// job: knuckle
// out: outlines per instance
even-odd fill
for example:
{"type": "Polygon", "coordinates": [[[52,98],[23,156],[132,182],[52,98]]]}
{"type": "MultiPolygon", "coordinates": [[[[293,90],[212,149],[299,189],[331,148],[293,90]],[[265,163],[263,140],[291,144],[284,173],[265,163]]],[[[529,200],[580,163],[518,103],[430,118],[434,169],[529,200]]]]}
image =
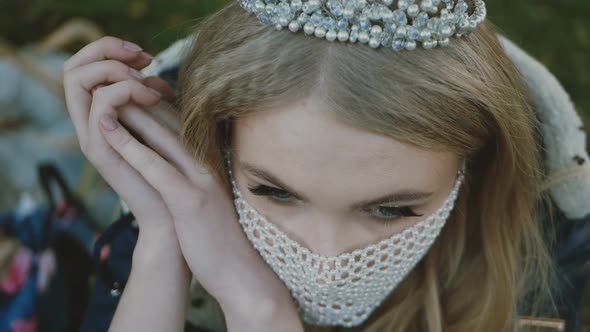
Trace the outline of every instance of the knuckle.
{"type": "Polygon", "coordinates": [[[104,61],[108,68],[114,71],[120,71],[125,73],[129,70],[129,66],[128,66],[120,61],[112,59],[109,59],[104,61]]]}
{"type": "Polygon", "coordinates": [[[130,73],[130,67],[127,65],[117,60],[110,59],[104,61],[104,66],[105,70],[104,71],[106,75],[107,80],[112,82],[116,82],[129,79],[130,73]]]}
{"type": "Polygon", "coordinates": [[[74,69],[73,64],[76,61],[73,61],[77,58],[77,54],[79,53],[77,53],[67,58],[62,65],[62,73],[64,74],[74,69]]]}
{"type": "Polygon", "coordinates": [[[120,38],[108,35],[109,36],[105,36],[98,40],[99,45],[100,44],[103,44],[108,46],[117,47],[121,45],[122,45],[123,41],[120,38]]]}
{"type": "Polygon", "coordinates": [[[65,77],[71,68],[71,60],[72,58],[70,57],[63,63],[62,68],[62,73],[65,80],[65,77]]]}
{"type": "Polygon", "coordinates": [[[91,140],[91,141],[85,143],[83,148],[85,154],[89,160],[97,160],[97,156],[99,151],[96,146],[96,143],[91,140]]]}
{"type": "Polygon", "coordinates": [[[108,157],[112,159],[112,162],[115,166],[115,168],[120,169],[124,168],[127,163],[125,159],[120,155],[116,153],[110,153],[108,157]]]}
{"type": "Polygon", "coordinates": [[[144,87],[141,83],[136,80],[133,80],[129,79],[131,80],[126,80],[125,82],[127,85],[130,93],[134,90],[143,89],[144,87]]]}
{"type": "Polygon", "coordinates": [[[80,144],[80,150],[85,153],[88,152],[88,140],[86,139],[79,138],[78,140],[78,144],[80,144]]]}
{"type": "Polygon", "coordinates": [[[106,99],[108,95],[109,91],[108,86],[102,86],[98,85],[100,86],[95,87],[93,94],[93,100],[96,100],[100,102],[106,99]]]}
{"type": "Polygon", "coordinates": [[[70,88],[77,84],[81,85],[81,75],[85,72],[81,71],[80,67],[76,68],[73,68],[64,73],[63,78],[64,88],[70,88]]]}
{"type": "Polygon", "coordinates": [[[135,94],[136,91],[142,88],[141,83],[138,82],[134,80],[124,80],[126,81],[122,82],[122,86],[124,89],[124,91],[127,96],[131,96],[135,94]]]}
{"type": "Polygon", "coordinates": [[[96,167],[100,166],[100,163],[101,159],[96,150],[94,149],[87,149],[87,150],[85,153],[86,158],[96,167]]]}
{"type": "Polygon", "coordinates": [[[123,63],[119,62],[119,67],[120,68],[116,69],[129,79],[132,77],[133,77],[132,74],[133,69],[129,66],[123,63]]]}
{"type": "Polygon", "coordinates": [[[191,205],[198,207],[207,205],[208,196],[206,193],[208,192],[203,188],[198,186],[190,185],[190,189],[189,192],[184,194],[183,196],[184,196],[183,200],[185,200],[191,203],[191,205]]]}
{"type": "Polygon", "coordinates": [[[175,217],[180,218],[179,213],[186,213],[190,214],[195,211],[202,211],[206,204],[206,200],[204,196],[197,193],[192,190],[185,190],[182,188],[170,188],[166,194],[167,198],[168,204],[171,210],[175,217]]]}
{"type": "Polygon", "coordinates": [[[159,160],[154,153],[149,153],[145,155],[143,163],[146,167],[147,169],[154,170],[158,169],[159,164],[159,160]]]}
{"type": "Polygon", "coordinates": [[[141,161],[141,164],[144,169],[145,174],[151,174],[147,176],[149,177],[154,178],[159,178],[163,181],[162,176],[166,176],[160,174],[160,163],[158,158],[152,153],[148,153],[143,156],[143,157],[141,161]]]}
{"type": "Polygon", "coordinates": [[[119,135],[116,140],[116,144],[122,148],[123,149],[128,149],[133,139],[131,136],[132,135],[126,134],[128,135],[119,135]]]}
{"type": "Polygon", "coordinates": [[[204,189],[201,189],[208,192],[209,192],[213,191],[219,188],[219,184],[211,174],[207,171],[205,172],[201,172],[198,179],[199,187],[204,189]]]}
{"type": "Polygon", "coordinates": [[[210,199],[212,198],[204,192],[197,190],[193,189],[190,194],[189,199],[183,197],[180,201],[189,203],[191,211],[202,211],[211,206],[210,199]]]}
{"type": "Polygon", "coordinates": [[[67,91],[71,87],[73,82],[74,82],[71,72],[68,70],[69,71],[64,71],[62,78],[63,86],[64,84],[64,89],[67,91]]]}
{"type": "Polygon", "coordinates": [[[83,153],[85,155],[88,157],[88,144],[85,140],[79,139],[79,143],[80,149],[83,153]]]}
{"type": "Polygon", "coordinates": [[[92,153],[85,152],[84,154],[90,163],[95,166],[98,166],[98,159],[96,155],[92,153]]]}

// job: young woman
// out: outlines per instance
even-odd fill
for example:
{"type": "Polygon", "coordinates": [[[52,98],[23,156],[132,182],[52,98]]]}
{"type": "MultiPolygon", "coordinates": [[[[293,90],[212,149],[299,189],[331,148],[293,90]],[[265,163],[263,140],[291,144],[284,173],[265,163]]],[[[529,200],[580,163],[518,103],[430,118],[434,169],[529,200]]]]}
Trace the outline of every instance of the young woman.
{"type": "MultiPolygon", "coordinates": [[[[547,289],[552,265],[537,221],[539,209],[546,201],[540,126],[519,73],[503,51],[491,22],[485,21],[463,38],[451,38],[448,46],[401,44],[405,49],[375,46],[372,40],[355,43],[328,41],[321,32],[309,35],[274,29],[246,10],[248,1],[231,3],[201,23],[180,72],[179,118],[165,109],[151,114],[144,111],[171,93],[162,80],[143,77],[138,71],[152,60],[139,46],[110,37],[89,44],[64,65],[66,96],[83,152],[131,209],[140,227],[131,273],[109,331],[180,331],[183,325],[188,282],[192,274],[220,304],[230,331],[515,331],[519,314],[533,314],[536,301],[546,296],[527,297],[531,290],[547,289]]],[[[468,2],[470,13],[482,1],[468,2]]]]}

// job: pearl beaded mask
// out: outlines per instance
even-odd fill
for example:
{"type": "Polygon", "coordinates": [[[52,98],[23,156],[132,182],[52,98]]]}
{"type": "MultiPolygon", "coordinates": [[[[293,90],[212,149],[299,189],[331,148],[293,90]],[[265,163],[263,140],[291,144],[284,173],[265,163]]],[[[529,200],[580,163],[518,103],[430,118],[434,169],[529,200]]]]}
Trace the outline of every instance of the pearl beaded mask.
{"type": "Polygon", "coordinates": [[[424,256],[445,224],[452,209],[464,176],[465,162],[461,166],[454,187],[441,207],[425,219],[388,238],[363,248],[335,256],[323,256],[312,252],[289,237],[255,210],[243,197],[237,186],[231,170],[230,155],[226,150],[226,162],[234,196],[234,204],[239,215],[239,222],[247,237],[265,261],[287,286],[297,303],[300,314],[305,322],[312,325],[327,326],[338,325],[348,327],[356,326],[364,322],[379,305],[424,256]]]}
{"type": "Polygon", "coordinates": [[[374,48],[382,46],[392,48],[397,51],[404,50],[414,50],[420,43],[426,50],[437,46],[448,46],[450,37],[461,37],[473,31],[485,20],[487,13],[484,0],[474,0],[474,9],[472,14],[468,15],[468,6],[465,0],[298,0],[238,0],[242,8],[249,12],[254,13],[262,24],[271,25],[280,30],[287,26],[293,33],[303,30],[304,34],[331,41],[364,43],[374,48]]]}

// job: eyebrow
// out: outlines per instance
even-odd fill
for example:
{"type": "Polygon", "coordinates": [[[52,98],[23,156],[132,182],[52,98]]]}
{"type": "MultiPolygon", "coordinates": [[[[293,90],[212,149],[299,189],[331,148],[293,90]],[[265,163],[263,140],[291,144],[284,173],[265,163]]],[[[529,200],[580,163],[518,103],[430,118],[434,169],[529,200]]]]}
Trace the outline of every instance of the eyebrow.
{"type": "MultiPolygon", "coordinates": [[[[433,195],[433,192],[422,192],[409,189],[404,189],[399,191],[392,193],[373,199],[365,200],[355,203],[351,207],[351,209],[356,209],[368,206],[389,203],[406,203],[421,200],[429,197],[433,195]]],[[[239,162],[245,170],[255,176],[265,180],[287,191],[301,199],[307,199],[305,196],[298,193],[293,189],[281,182],[278,178],[268,171],[264,169],[245,162],[239,162]]]]}

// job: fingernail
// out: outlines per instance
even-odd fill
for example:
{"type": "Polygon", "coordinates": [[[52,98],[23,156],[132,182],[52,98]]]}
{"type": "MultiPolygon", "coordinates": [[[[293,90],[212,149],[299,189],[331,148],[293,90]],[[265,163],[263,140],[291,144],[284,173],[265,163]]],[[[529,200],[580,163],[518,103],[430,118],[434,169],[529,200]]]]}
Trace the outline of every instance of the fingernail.
{"type": "Polygon", "coordinates": [[[159,97],[163,96],[162,95],[159,91],[156,90],[151,88],[147,88],[151,91],[150,92],[159,97]]]}
{"type": "Polygon", "coordinates": [[[128,50],[134,52],[138,52],[143,50],[140,46],[134,43],[126,41],[123,42],[123,47],[128,50]]]}
{"type": "Polygon", "coordinates": [[[146,52],[142,52],[142,56],[149,60],[153,60],[153,56],[146,52]]]}
{"type": "Polygon", "coordinates": [[[112,131],[117,128],[117,123],[110,115],[106,114],[103,114],[100,119],[100,123],[103,128],[104,129],[108,131],[112,131]]]}
{"type": "Polygon", "coordinates": [[[145,77],[142,73],[132,68],[129,68],[130,75],[139,80],[143,80],[145,77]]]}

